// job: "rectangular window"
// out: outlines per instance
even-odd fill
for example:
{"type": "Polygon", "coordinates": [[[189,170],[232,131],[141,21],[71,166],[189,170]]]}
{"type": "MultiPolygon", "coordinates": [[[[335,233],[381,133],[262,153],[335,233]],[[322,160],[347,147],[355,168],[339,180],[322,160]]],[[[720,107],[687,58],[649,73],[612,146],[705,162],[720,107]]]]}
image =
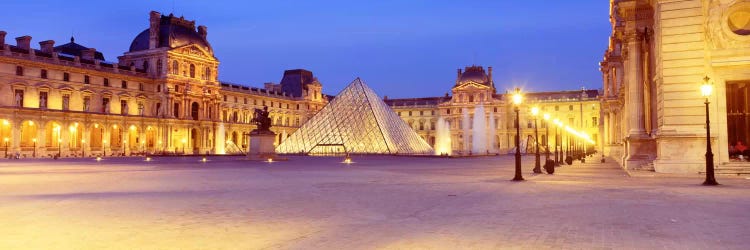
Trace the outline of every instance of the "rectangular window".
{"type": "Polygon", "coordinates": [[[129,110],[128,111],[128,107],[127,100],[122,100],[120,101],[121,103],[121,114],[126,115],[127,115],[129,110]]]}
{"type": "Polygon", "coordinates": [[[66,72],[64,73],[63,74],[63,81],[67,81],[66,82],[70,81],[70,74],[66,72]]]}
{"type": "Polygon", "coordinates": [[[573,111],[574,110],[573,105],[569,105],[569,111],[573,111]]]}
{"type": "Polygon", "coordinates": [[[144,114],[144,104],[141,102],[139,102],[138,105],[138,115],[143,116],[144,114]]]}
{"type": "Polygon", "coordinates": [[[87,75],[85,75],[84,78],[84,84],[90,84],[90,77],[87,75]]]}
{"type": "Polygon", "coordinates": [[[420,116],[423,116],[424,115],[423,111],[420,111],[420,116]]]}
{"type": "Polygon", "coordinates": [[[65,110],[69,110],[69,106],[70,96],[69,94],[63,94],[62,97],[62,109],[65,110]]]}
{"type": "Polygon", "coordinates": [[[46,69],[42,69],[40,73],[40,77],[43,79],[47,79],[48,78],[47,74],[47,70],[46,69]]]}
{"type": "Polygon", "coordinates": [[[244,104],[248,104],[248,102],[247,98],[244,98],[244,104]]]}
{"type": "Polygon", "coordinates": [[[85,96],[83,100],[83,110],[84,112],[88,112],[90,107],[90,98],[89,96],[85,96]]]}
{"type": "Polygon", "coordinates": [[[409,111],[408,114],[408,116],[412,116],[412,111],[409,111]]]}
{"type": "Polygon", "coordinates": [[[19,76],[23,76],[24,74],[24,70],[22,66],[16,66],[16,75],[19,76]]]}
{"type": "Polygon", "coordinates": [[[234,103],[238,103],[238,99],[235,95],[234,99],[234,103]]]}
{"type": "Polygon", "coordinates": [[[46,92],[39,92],[39,108],[43,108],[43,109],[47,108],[48,93],[46,92]]]}
{"type": "Polygon", "coordinates": [[[110,102],[109,98],[106,98],[106,97],[102,99],[102,112],[105,113],[109,113],[109,100],[110,102]]]}
{"type": "Polygon", "coordinates": [[[598,125],[598,121],[597,117],[592,117],[592,125],[593,127],[597,127],[598,125]]]}
{"type": "Polygon", "coordinates": [[[16,107],[23,107],[24,103],[24,92],[25,91],[19,89],[15,90],[15,103],[16,107]]]}
{"type": "Polygon", "coordinates": [[[555,111],[559,111],[559,106],[556,105],[555,107],[555,111]]]}
{"type": "Polygon", "coordinates": [[[110,86],[109,81],[109,79],[107,78],[103,78],[103,86],[108,87],[110,86]]]}
{"type": "Polygon", "coordinates": [[[225,98],[223,98],[225,103],[226,101],[227,103],[228,98],[225,94],[223,97],[225,98]]]}
{"type": "Polygon", "coordinates": [[[122,82],[121,80],[121,88],[126,89],[127,89],[127,81],[123,80],[122,82]]]}
{"type": "Polygon", "coordinates": [[[144,87],[143,83],[139,83],[138,87],[139,85],[139,91],[144,91],[144,87]]]}

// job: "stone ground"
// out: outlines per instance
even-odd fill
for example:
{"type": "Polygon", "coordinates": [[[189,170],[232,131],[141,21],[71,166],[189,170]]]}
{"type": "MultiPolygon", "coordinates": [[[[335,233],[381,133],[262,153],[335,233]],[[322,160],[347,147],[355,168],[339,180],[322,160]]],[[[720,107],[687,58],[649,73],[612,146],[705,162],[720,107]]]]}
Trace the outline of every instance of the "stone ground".
{"type": "Polygon", "coordinates": [[[203,164],[196,158],[156,158],[151,163],[136,159],[106,159],[98,163],[90,159],[0,161],[0,249],[507,249],[750,249],[750,179],[719,176],[720,187],[703,187],[701,176],[676,177],[672,176],[630,177],[616,165],[591,163],[560,167],[554,175],[531,175],[532,157],[524,157],[524,182],[512,182],[513,157],[502,156],[453,159],[401,157],[355,157],[352,165],[341,164],[341,158],[292,158],[288,161],[270,163],[245,161],[232,157],[215,157],[203,164]]]}

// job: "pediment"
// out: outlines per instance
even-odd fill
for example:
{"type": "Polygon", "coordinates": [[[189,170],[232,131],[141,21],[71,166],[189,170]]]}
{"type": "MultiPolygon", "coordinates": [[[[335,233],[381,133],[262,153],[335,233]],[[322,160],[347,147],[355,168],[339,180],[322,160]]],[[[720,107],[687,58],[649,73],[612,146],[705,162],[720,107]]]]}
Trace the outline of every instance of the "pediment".
{"type": "Polygon", "coordinates": [[[204,49],[200,46],[198,46],[194,44],[191,44],[180,47],[178,47],[171,50],[174,51],[184,55],[193,56],[197,57],[210,59],[215,60],[215,59],[212,53],[204,49]]]}
{"type": "Polygon", "coordinates": [[[453,88],[453,91],[460,90],[488,90],[492,88],[488,86],[480,83],[473,82],[469,82],[461,85],[457,86],[453,88]]]}

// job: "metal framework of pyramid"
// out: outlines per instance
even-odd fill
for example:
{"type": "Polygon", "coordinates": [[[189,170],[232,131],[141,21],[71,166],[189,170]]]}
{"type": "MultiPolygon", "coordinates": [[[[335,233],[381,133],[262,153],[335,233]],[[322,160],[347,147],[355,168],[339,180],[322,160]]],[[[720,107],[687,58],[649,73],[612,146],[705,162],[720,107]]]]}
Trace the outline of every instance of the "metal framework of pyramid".
{"type": "Polygon", "coordinates": [[[334,154],[338,153],[375,154],[431,155],[434,151],[423,139],[367,86],[361,79],[357,78],[344,89],[329,103],[276,148],[276,152],[282,154],[334,154]]]}

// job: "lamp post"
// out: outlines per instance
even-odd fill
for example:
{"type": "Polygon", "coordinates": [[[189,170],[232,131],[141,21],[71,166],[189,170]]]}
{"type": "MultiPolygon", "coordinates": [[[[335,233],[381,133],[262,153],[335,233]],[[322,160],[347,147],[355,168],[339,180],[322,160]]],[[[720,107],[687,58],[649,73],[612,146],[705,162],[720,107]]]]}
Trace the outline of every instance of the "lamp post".
{"type": "Polygon", "coordinates": [[[515,175],[512,181],[522,181],[524,180],[522,176],[521,169],[521,165],[520,142],[520,127],[519,122],[520,118],[519,111],[519,107],[522,102],[522,96],[519,88],[516,88],[512,98],[514,106],[514,110],[516,114],[515,124],[517,135],[516,133],[515,144],[516,148],[515,157],[515,175]]]}
{"type": "Polygon", "coordinates": [[[541,169],[540,160],[539,147],[537,119],[539,112],[539,108],[537,107],[532,107],[531,112],[534,119],[535,137],[536,146],[535,147],[535,167],[533,168],[533,172],[536,173],[542,173],[541,169]]]}
{"type": "Polygon", "coordinates": [[[33,156],[35,159],[36,155],[37,147],[36,148],[37,139],[35,138],[32,139],[33,143],[33,147],[34,147],[33,152],[33,156]]]}
{"type": "Polygon", "coordinates": [[[546,146],[545,155],[545,166],[549,160],[550,156],[549,143],[549,122],[550,116],[547,112],[543,115],[545,127],[545,148],[546,146]]]}
{"type": "Polygon", "coordinates": [[[106,157],[106,140],[102,140],[102,149],[103,153],[102,157],[106,157]]]}
{"type": "Polygon", "coordinates": [[[61,157],[61,144],[62,146],[61,141],[62,141],[59,137],[58,139],[58,157],[61,157]]]}
{"type": "Polygon", "coordinates": [[[556,126],[555,127],[555,165],[558,166],[560,165],[559,148],[560,140],[562,139],[558,138],[560,133],[559,131],[560,123],[561,125],[559,118],[558,120],[557,118],[553,120],[553,122],[556,126]]]}
{"type": "Polygon", "coordinates": [[[81,141],[82,145],[81,146],[82,154],[82,158],[85,157],[85,143],[86,143],[85,139],[82,139],[81,141]]]}
{"type": "Polygon", "coordinates": [[[706,137],[707,145],[705,157],[706,159],[706,178],[702,185],[718,185],[718,183],[715,179],[714,172],[714,168],[713,155],[711,147],[710,125],[709,110],[709,98],[711,94],[713,87],[709,77],[707,75],[704,79],[704,83],[701,87],[702,96],[705,97],[706,122],[706,137]]]}
{"type": "Polygon", "coordinates": [[[5,152],[4,157],[7,158],[8,148],[9,139],[10,138],[6,137],[2,140],[4,140],[5,148],[5,152]]]}

